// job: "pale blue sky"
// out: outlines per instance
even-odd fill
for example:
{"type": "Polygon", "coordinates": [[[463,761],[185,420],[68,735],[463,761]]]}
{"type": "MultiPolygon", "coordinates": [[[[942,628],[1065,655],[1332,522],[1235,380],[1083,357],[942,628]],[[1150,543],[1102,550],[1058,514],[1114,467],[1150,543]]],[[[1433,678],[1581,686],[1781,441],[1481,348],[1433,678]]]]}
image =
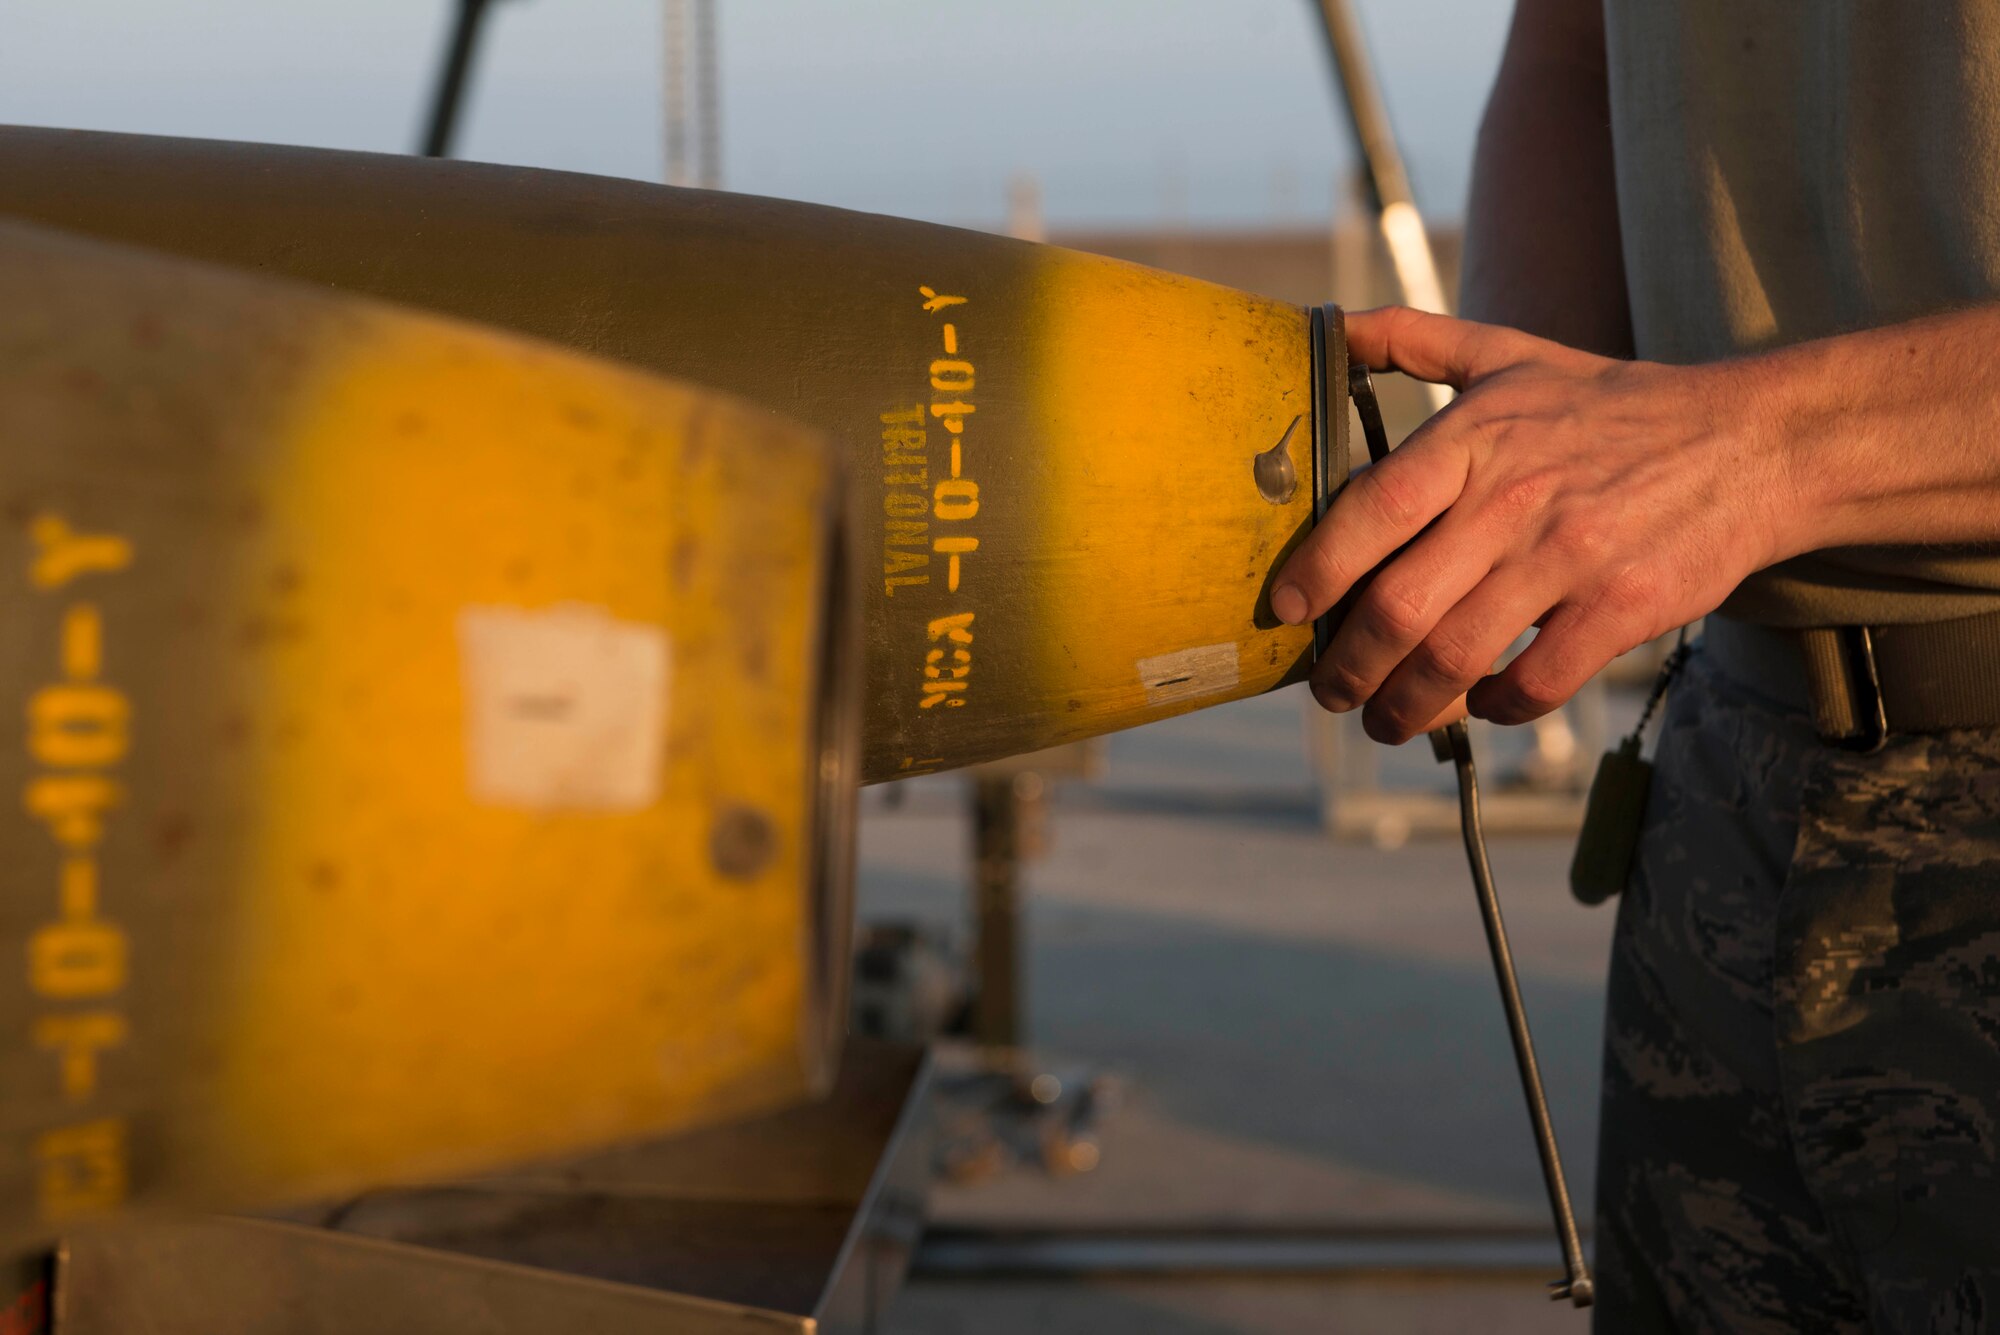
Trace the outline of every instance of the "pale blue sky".
{"type": "MultiPolygon", "coordinates": [[[[1051,222],[1154,221],[1178,211],[1198,224],[1324,218],[1345,152],[1309,0],[719,0],[726,186],[735,189],[956,222],[998,221],[1011,173],[1037,175],[1051,222]]],[[[242,138],[394,151],[410,147],[444,29],[448,0],[0,0],[0,121],[242,138]]],[[[459,146],[462,156],[657,179],[661,171],[661,0],[505,0],[496,6],[459,146]]],[[[1461,209],[1472,130],[1496,61],[1508,0],[1360,0],[1423,204],[1441,217],[1461,209]]]]}

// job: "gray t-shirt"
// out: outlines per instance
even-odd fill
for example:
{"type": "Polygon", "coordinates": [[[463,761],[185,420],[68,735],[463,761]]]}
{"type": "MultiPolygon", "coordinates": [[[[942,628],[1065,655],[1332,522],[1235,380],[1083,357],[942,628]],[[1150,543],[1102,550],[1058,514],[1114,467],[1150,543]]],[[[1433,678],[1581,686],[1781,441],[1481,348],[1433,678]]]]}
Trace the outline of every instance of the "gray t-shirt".
{"type": "MultiPolygon", "coordinates": [[[[1669,362],[1700,362],[2000,298],[2000,2],[1980,0],[1897,5],[1886,0],[1605,0],[1610,90],[1623,244],[1639,356],[1669,362]]],[[[1929,621],[2000,609],[2000,545],[1834,548],[1789,561],[1747,579],[1723,610],[1746,619],[1789,626],[1929,621]]]]}

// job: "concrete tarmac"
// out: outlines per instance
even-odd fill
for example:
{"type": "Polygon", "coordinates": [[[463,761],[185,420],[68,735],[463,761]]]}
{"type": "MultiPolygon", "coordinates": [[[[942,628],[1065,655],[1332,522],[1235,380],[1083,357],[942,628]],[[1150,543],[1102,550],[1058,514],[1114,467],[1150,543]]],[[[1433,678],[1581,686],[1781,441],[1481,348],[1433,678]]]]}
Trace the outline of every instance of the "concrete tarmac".
{"type": "MultiPolygon", "coordinates": [[[[934,1193],[933,1221],[960,1230],[1253,1235],[1275,1230],[1334,1235],[1546,1226],[1546,1204],[1470,882],[1456,839],[1414,842],[1395,851],[1333,841],[1324,833],[1303,737],[1307,700],[1295,689],[1109,738],[1102,776],[1060,787],[1052,806],[1047,854],[1025,868],[1025,969],[1029,1042],[1053,1064],[1096,1063],[1121,1075],[1125,1098],[1106,1126],[1098,1170],[1058,1179],[1028,1167],[934,1193]]],[[[1462,1280],[1395,1275],[1038,1279],[916,1278],[895,1308],[894,1332],[1102,1332],[1582,1330],[1582,1316],[1551,1306],[1538,1290],[1545,1275],[1462,1280]]],[[[1573,1190],[1586,1219],[1590,1200],[1603,977],[1613,910],[1575,905],[1564,885],[1569,839],[1493,835],[1492,857],[1573,1190]]],[[[965,938],[970,838],[963,779],[918,780],[894,809],[875,791],[863,803],[861,884],[863,920],[920,921],[965,938]]],[[[1392,781],[1449,787],[1421,741],[1387,758],[1392,781]]],[[[1503,754],[1482,757],[1490,783],[1518,739],[1500,738],[1503,754]]]]}

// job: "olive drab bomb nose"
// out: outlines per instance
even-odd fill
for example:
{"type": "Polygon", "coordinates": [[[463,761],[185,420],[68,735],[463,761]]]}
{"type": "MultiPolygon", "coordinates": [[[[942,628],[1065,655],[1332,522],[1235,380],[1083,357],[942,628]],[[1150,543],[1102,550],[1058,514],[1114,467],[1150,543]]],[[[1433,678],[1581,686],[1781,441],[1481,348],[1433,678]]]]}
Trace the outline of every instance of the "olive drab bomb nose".
{"type": "Polygon", "coordinates": [[[1107,259],[967,231],[797,204],[547,171],[363,154],[67,131],[0,131],[0,211],[77,230],[380,296],[538,335],[738,394],[827,431],[850,473],[866,647],[864,780],[878,781],[1022,753],[1267,690],[1306,676],[1314,632],[1281,624],[1268,607],[1268,581],[1345,471],[1346,379],[1338,318],[1107,259]]]}
{"type": "Polygon", "coordinates": [[[7,1025],[0,1041],[0,1246],[15,1249],[119,1206],[285,1200],[581,1149],[797,1101],[825,1088],[843,1026],[856,717],[838,467],[821,435],[742,402],[436,317],[12,223],[0,225],[1,606],[10,648],[0,679],[27,721],[22,743],[0,761],[12,799],[0,927],[7,1025]]]}

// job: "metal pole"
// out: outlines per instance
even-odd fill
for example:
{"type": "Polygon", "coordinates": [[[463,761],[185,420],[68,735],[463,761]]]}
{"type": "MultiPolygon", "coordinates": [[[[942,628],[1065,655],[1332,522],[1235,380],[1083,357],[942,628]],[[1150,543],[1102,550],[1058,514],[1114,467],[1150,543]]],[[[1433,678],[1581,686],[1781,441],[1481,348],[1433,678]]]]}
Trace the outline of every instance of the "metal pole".
{"type": "Polygon", "coordinates": [[[925,1230],[912,1264],[912,1276],[954,1280],[1033,1277],[1069,1279],[1145,1276],[1370,1276],[1392,1271],[1428,1276],[1502,1281],[1543,1269],[1552,1259],[1547,1238],[1515,1228],[1272,1228],[1212,1223],[1188,1230],[1160,1227],[1042,1229],[992,1225],[935,1225],[925,1230]]]}
{"type": "Polygon", "coordinates": [[[1018,1047],[1023,1041],[1019,1004],[1019,961],[1018,954],[1021,803],[1014,775],[981,774],[972,780],[974,852],[974,913],[977,935],[977,991],[973,1020],[974,1036],[982,1048],[1004,1050],[1018,1047]]]}
{"type": "Polygon", "coordinates": [[[692,184],[687,161],[688,119],[687,68],[687,0],[665,0],[663,85],[665,132],[665,180],[668,185],[685,186],[692,184]]]}
{"type": "Polygon", "coordinates": [[[460,0],[444,62],[440,69],[428,122],[418,150],[421,155],[429,157],[448,157],[480,29],[491,0],[460,0]]]}
{"type": "MultiPolygon", "coordinates": [[[[1349,0],[1316,0],[1347,118],[1360,162],[1362,179],[1388,251],[1403,302],[1417,308],[1442,313],[1449,311],[1436,259],[1415,200],[1358,19],[1349,0]]],[[[1447,404],[1453,395],[1448,386],[1426,385],[1434,412],[1447,404]]]]}
{"type": "Polygon", "coordinates": [[[720,189],[722,180],[719,112],[717,35],[716,28],[716,0],[695,0],[695,80],[699,141],[698,183],[704,189],[720,189]]]}

